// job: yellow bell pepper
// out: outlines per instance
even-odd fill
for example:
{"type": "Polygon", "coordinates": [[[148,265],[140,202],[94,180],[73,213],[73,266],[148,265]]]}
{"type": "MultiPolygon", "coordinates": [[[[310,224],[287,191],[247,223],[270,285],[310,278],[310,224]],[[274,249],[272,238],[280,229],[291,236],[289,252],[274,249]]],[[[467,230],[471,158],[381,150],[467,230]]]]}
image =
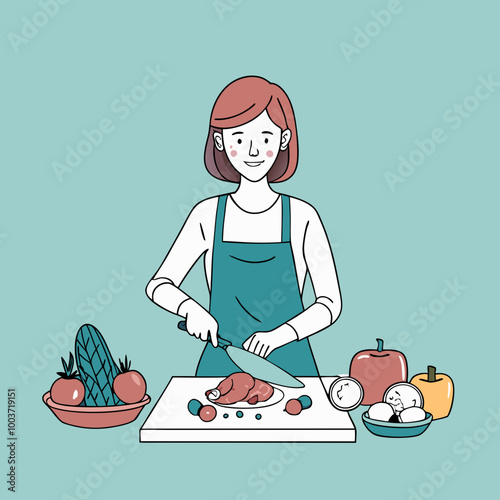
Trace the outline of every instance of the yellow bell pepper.
{"type": "Polygon", "coordinates": [[[416,375],[412,378],[410,383],[419,388],[424,398],[424,410],[432,414],[434,420],[444,418],[448,416],[452,407],[454,395],[454,387],[452,379],[448,375],[444,374],[436,373],[436,368],[429,365],[427,373],[421,373],[416,375]]]}

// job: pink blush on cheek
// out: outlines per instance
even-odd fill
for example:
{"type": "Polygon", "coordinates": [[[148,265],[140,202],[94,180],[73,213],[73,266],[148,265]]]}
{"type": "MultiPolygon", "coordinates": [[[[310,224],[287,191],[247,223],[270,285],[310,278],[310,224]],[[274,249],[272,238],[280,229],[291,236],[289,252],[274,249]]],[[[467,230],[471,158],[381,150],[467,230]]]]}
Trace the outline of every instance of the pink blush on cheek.
{"type": "Polygon", "coordinates": [[[233,150],[230,152],[230,153],[232,157],[235,157],[237,155],[237,151],[233,150]]]}
{"type": "Polygon", "coordinates": [[[268,157],[272,157],[273,155],[273,151],[269,150],[266,152],[266,154],[268,157]]]}

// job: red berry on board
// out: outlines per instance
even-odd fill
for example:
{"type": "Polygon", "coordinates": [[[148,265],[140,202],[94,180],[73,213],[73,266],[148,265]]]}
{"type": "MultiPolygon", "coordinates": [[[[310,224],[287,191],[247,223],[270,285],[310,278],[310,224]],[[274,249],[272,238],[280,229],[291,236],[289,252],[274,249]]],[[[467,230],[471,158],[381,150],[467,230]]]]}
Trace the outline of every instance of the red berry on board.
{"type": "Polygon", "coordinates": [[[302,406],[299,400],[295,399],[291,399],[286,403],[285,410],[285,411],[291,415],[296,415],[300,414],[302,410],[302,406]]]}
{"type": "Polygon", "coordinates": [[[216,416],[217,413],[215,408],[213,406],[209,405],[204,405],[199,411],[199,416],[203,421],[208,422],[212,421],[216,416]]]}

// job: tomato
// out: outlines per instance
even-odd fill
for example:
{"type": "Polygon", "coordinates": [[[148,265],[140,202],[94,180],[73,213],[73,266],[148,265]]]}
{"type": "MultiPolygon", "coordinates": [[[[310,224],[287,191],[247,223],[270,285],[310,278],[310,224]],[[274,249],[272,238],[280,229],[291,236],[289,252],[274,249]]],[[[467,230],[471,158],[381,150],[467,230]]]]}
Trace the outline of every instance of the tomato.
{"type": "Polygon", "coordinates": [[[199,409],[199,415],[200,419],[206,422],[210,422],[211,421],[215,418],[217,413],[215,408],[210,405],[206,405],[199,409]]]}
{"type": "Polygon", "coordinates": [[[68,364],[61,356],[61,359],[64,371],[58,372],[57,373],[61,378],[57,379],[52,385],[50,390],[51,398],[54,402],[64,405],[78,406],[83,401],[85,393],[85,388],[81,380],[77,378],[77,371],[73,372],[74,358],[71,352],[70,353],[68,364]]]}
{"type": "Polygon", "coordinates": [[[118,398],[124,402],[129,404],[138,402],[142,400],[146,393],[146,382],[143,376],[139,372],[132,370],[121,373],[116,376],[113,382],[113,390],[118,398]]]}
{"type": "Polygon", "coordinates": [[[78,406],[83,400],[85,391],[83,383],[79,380],[75,378],[58,378],[52,385],[50,390],[51,398],[56,403],[65,405],[78,406]]]}

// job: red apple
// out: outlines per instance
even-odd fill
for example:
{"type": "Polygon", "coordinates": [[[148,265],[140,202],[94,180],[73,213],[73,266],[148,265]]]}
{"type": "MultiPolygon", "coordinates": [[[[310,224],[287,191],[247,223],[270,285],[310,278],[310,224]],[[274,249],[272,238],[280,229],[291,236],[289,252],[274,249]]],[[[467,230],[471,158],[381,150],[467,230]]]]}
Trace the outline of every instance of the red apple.
{"type": "Polygon", "coordinates": [[[383,340],[377,339],[378,346],[376,350],[366,350],[358,352],[351,360],[350,371],[349,375],[360,382],[363,388],[364,396],[361,405],[371,405],[382,400],[386,389],[394,383],[407,381],[407,362],[405,357],[401,352],[394,350],[383,350],[383,340]]]}

